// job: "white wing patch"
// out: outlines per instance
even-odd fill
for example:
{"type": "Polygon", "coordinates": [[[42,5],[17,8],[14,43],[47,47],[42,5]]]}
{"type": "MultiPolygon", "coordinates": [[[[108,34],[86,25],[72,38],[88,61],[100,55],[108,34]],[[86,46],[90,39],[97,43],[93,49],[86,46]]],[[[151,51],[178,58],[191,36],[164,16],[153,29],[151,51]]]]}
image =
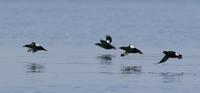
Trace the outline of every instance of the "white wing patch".
{"type": "Polygon", "coordinates": [[[130,44],[130,48],[137,48],[135,46],[131,45],[130,44]]]}
{"type": "Polygon", "coordinates": [[[181,55],[179,53],[175,53],[176,57],[177,56],[181,55]]]}
{"type": "Polygon", "coordinates": [[[110,43],[110,40],[106,40],[107,43],[110,43]]]}
{"type": "Polygon", "coordinates": [[[40,46],[37,42],[36,45],[36,46],[40,46]]]}

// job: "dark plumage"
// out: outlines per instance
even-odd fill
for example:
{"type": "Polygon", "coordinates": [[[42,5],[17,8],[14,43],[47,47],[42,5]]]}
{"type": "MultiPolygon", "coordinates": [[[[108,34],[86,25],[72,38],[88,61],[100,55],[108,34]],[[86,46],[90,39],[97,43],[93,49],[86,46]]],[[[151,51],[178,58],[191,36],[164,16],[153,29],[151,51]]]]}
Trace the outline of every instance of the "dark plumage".
{"type": "Polygon", "coordinates": [[[27,52],[36,52],[41,50],[46,51],[48,50],[44,48],[38,44],[34,42],[33,42],[30,44],[25,45],[22,47],[27,47],[28,48],[27,52]]]}
{"type": "Polygon", "coordinates": [[[105,49],[116,49],[115,46],[111,45],[112,41],[112,40],[111,36],[107,35],[106,36],[106,40],[100,40],[100,43],[95,43],[95,45],[99,46],[105,49]]]}
{"type": "Polygon", "coordinates": [[[169,58],[175,58],[182,59],[182,55],[174,51],[164,51],[162,52],[166,55],[160,60],[162,61],[158,62],[158,64],[166,62],[169,58]]]}
{"type": "Polygon", "coordinates": [[[135,53],[144,54],[140,51],[142,50],[137,49],[137,48],[130,44],[129,46],[124,46],[126,47],[122,46],[124,47],[118,47],[123,50],[124,50],[124,53],[121,54],[121,56],[125,56],[129,54],[130,53],[135,53]]]}

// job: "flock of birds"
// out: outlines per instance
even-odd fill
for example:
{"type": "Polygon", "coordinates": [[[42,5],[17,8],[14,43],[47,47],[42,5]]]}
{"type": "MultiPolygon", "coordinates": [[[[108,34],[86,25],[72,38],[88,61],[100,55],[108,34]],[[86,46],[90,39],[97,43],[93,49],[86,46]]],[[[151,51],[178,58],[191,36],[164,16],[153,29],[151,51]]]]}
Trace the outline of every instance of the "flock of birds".
{"type": "MultiPolygon", "coordinates": [[[[110,35],[106,35],[106,39],[104,40],[100,40],[100,43],[96,43],[96,45],[105,49],[115,49],[117,48],[110,43],[112,43],[112,39],[110,35]]],[[[130,44],[127,46],[122,46],[118,48],[121,49],[125,52],[121,54],[121,56],[125,56],[131,53],[136,53],[143,54],[143,52],[137,48],[130,44]]],[[[164,51],[162,52],[166,55],[161,59],[161,61],[157,63],[159,64],[165,62],[170,58],[175,58],[182,59],[182,55],[181,54],[174,51],[164,51]]]]}
{"type": "MultiPolygon", "coordinates": [[[[96,43],[94,44],[105,49],[115,49],[117,48],[110,43],[112,43],[112,39],[110,35],[106,35],[106,39],[104,40],[100,40],[100,42],[98,43],[96,43]]],[[[122,57],[126,56],[131,53],[136,53],[143,54],[143,52],[137,48],[130,44],[127,46],[122,46],[118,48],[121,49],[125,52],[121,54],[122,57]]],[[[175,58],[182,59],[182,55],[181,54],[174,51],[164,51],[162,52],[166,55],[158,62],[158,64],[166,62],[169,58],[175,58]]],[[[35,42],[30,43],[32,44],[27,44],[22,47],[26,47],[28,48],[27,52],[36,52],[41,50],[45,51],[49,51],[43,47],[35,42]]]]}

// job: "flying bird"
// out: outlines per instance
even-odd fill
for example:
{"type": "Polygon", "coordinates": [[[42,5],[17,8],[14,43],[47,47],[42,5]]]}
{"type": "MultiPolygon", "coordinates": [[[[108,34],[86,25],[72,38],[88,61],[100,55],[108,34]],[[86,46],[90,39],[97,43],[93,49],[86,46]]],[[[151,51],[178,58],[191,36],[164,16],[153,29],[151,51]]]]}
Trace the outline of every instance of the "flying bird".
{"type": "Polygon", "coordinates": [[[27,47],[28,48],[27,52],[36,52],[41,50],[46,51],[48,50],[46,49],[40,45],[35,42],[30,43],[32,44],[27,44],[22,47],[27,47]]]}
{"type": "Polygon", "coordinates": [[[175,58],[182,59],[182,55],[174,51],[164,51],[162,52],[166,55],[160,60],[162,61],[158,62],[158,64],[166,62],[169,58],[175,58]]]}
{"type": "Polygon", "coordinates": [[[110,35],[106,35],[106,40],[100,40],[100,43],[96,43],[94,44],[105,49],[116,49],[115,46],[112,45],[111,42],[112,44],[112,39],[110,35]]]}
{"type": "Polygon", "coordinates": [[[128,46],[123,46],[118,48],[121,49],[125,52],[121,54],[121,56],[125,56],[129,54],[130,53],[135,53],[144,54],[141,52],[142,51],[132,45],[131,44],[128,46]]]}

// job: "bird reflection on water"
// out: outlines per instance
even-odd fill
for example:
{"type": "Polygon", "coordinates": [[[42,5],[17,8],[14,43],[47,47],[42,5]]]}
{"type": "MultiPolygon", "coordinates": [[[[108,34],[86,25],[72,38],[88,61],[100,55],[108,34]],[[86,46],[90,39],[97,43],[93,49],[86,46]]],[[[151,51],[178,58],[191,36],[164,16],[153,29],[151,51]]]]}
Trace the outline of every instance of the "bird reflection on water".
{"type": "Polygon", "coordinates": [[[101,63],[104,64],[111,64],[112,60],[115,56],[113,55],[108,54],[104,54],[96,57],[98,58],[96,59],[100,59],[101,63]]]}
{"type": "Polygon", "coordinates": [[[163,78],[163,82],[166,83],[171,83],[176,82],[180,80],[181,80],[181,78],[184,74],[184,72],[177,73],[167,72],[165,73],[160,73],[159,75],[163,78]]]}
{"type": "Polygon", "coordinates": [[[42,65],[35,63],[31,63],[27,65],[27,72],[34,73],[41,73],[43,71],[44,67],[42,65]]]}
{"type": "Polygon", "coordinates": [[[121,68],[122,74],[137,74],[141,73],[142,69],[142,67],[141,66],[129,65],[121,65],[121,68]]]}

